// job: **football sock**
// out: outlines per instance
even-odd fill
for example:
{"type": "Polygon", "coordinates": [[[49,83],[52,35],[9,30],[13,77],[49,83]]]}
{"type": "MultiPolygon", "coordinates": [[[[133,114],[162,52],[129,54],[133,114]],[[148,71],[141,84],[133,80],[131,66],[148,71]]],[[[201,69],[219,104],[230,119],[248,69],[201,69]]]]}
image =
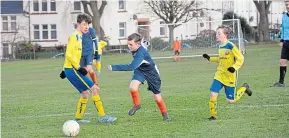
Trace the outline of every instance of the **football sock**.
{"type": "Polygon", "coordinates": [[[161,100],[155,100],[160,110],[161,114],[163,114],[167,113],[167,109],[163,99],[159,99],[161,100]]]}
{"type": "Polygon", "coordinates": [[[212,116],[216,117],[217,111],[216,113],[217,99],[216,97],[210,97],[209,105],[210,109],[211,116],[212,116]]]}
{"type": "Polygon", "coordinates": [[[283,84],[284,82],[284,78],[286,73],[287,67],[285,66],[280,66],[280,74],[279,83],[283,84]]]}
{"type": "Polygon", "coordinates": [[[236,102],[241,99],[242,95],[245,93],[246,89],[246,87],[241,87],[237,92],[235,96],[234,102],[236,102]]]}
{"type": "Polygon", "coordinates": [[[92,100],[95,106],[99,116],[104,116],[105,114],[102,102],[100,99],[100,96],[98,95],[94,95],[96,96],[92,96],[92,100]]]}
{"type": "Polygon", "coordinates": [[[131,90],[130,92],[133,102],[134,106],[139,106],[140,104],[140,96],[138,90],[131,90]]]}
{"type": "Polygon", "coordinates": [[[80,98],[77,105],[77,109],[75,114],[75,118],[77,119],[81,119],[83,117],[86,107],[88,100],[89,99],[85,99],[81,97],[80,98]]]}
{"type": "Polygon", "coordinates": [[[100,73],[101,67],[101,61],[96,61],[96,66],[97,64],[96,68],[98,72],[99,73],[100,73]]]}
{"type": "Polygon", "coordinates": [[[178,56],[178,60],[179,62],[181,58],[179,54],[178,56]]]}

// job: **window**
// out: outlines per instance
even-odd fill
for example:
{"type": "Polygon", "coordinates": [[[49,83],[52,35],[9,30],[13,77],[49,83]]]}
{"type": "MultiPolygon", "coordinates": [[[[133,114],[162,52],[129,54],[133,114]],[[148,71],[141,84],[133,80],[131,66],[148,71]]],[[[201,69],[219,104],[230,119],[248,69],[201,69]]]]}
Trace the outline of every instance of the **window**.
{"type": "Polygon", "coordinates": [[[15,31],[13,32],[17,31],[17,19],[15,15],[13,16],[2,16],[2,31],[7,31],[5,32],[10,31],[15,31]]]}
{"type": "Polygon", "coordinates": [[[48,26],[49,25],[46,24],[42,25],[42,39],[48,39],[48,26]]]}
{"type": "Polygon", "coordinates": [[[50,5],[50,11],[56,11],[56,1],[55,0],[51,0],[50,5]]]}
{"type": "Polygon", "coordinates": [[[125,10],[126,6],[125,8],[125,0],[119,0],[119,9],[121,10],[125,10]]]}
{"type": "Polygon", "coordinates": [[[51,39],[57,39],[57,35],[56,24],[52,24],[51,27],[51,39]]]}
{"type": "Polygon", "coordinates": [[[8,23],[8,16],[2,16],[2,30],[4,31],[8,31],[9,30],[8,23]]]}
{"type": "Polygon", "coordinates": [[[37,1],[33,1],[33,11],[39,11],[39,4],[38,0],[37,1]]]}
{"type": "Polygon", "coordinates": [[[40,30],[39,25],[33,25],[34,27],[33,26],[34,32],[34,39],[40,39],[40,30]]]}
{"type": "Polygon", "coordinates": [[[17,30],[16,17],[17,16],[10,16],[11,26],[11,31],[16,31],[17,30]]]}
{"type": "Polygon", "coordinates": [[[47,5],[48,7],[47,2],[46,0],[42,0],[42,11],[46,11],[47,13],[47,5]]]}
{"type": "Polygon", "coordinates": [[[81,2],[79,1],[74,1],[74,11],[81,11],[81,2]]]}
{"type": "MultiPolygon", "coordinates": [[[[160,28],[160,34],[161,36],[165,36],[167,31],[167,29],[165,25],[161,25],[160,28]]],[[[161,21],[160,24],[165,24],[165,22],[163,21],[161,21]]]]}
{"type": "Polygon", "coordinates": [[[9,58],[9,44],[7,43],[2,43],[2,49],[3,47],[2,52],[2,58],[9,58]]]}
{"type": "Polygon", "coordinates": [[[119,25],[119,37],[123,37],[121,38],[126,37],[126,23],[124,22],[120,22],[119,25]]]}

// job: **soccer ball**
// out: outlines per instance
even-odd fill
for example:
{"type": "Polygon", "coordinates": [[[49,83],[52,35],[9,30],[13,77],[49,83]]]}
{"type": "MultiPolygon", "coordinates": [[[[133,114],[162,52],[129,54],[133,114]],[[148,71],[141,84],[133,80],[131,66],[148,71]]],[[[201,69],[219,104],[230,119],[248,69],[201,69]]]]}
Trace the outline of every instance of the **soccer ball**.
{"type": "Polygon", "coordinates": [[[69,136],[74,136],[78,135],[80,128],[79,124],[75,121],[73,120],[70,120],[66,121],[63,125],[63,131],[64,135],[69,136]]]}

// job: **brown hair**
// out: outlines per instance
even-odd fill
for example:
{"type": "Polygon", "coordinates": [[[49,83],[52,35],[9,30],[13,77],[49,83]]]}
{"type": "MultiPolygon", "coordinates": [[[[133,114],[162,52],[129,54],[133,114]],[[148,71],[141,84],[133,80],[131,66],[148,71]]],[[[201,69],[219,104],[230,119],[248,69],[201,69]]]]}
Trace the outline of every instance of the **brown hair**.
{"type": "Polygon", "coordinates": [[[134,34],[129,35],[127,39],[129,40],[127,41],[131,41],[134,40],[134,42],[140,42],[142,38],[141,39],[141,35],[137,33],[132,33],[134,34]]]}
{"type": "Polygon", "coordinates": [[[226,38],[229,38],[231,30],[229,27],[224,26],[220,26],[216,29],[219,30],[217,29],[222,29],[224,34],[228,37],[226,38]]]}

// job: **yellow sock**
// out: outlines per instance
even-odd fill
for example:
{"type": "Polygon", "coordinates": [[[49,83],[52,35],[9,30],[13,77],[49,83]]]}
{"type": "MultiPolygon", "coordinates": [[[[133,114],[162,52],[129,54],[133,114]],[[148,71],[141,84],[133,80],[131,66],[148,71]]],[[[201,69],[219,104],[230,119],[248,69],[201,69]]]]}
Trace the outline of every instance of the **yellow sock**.
{"type": "Polygon", "coordinates": [[[104,116],[105,115],[103,105],[101,99],[100,101],[100,96],[98,95],[94,95],[96,96],[92,96],[92,100],[97,110],[99,116],[104,116]]]}
{"type": "Polygon", "coordinates": [[[101,61],[96,61],[96,68],[98,72],[99,73],[100,73],[101,67],[101,61]]]}
{"type": "Polygon", "coordinates": [[[235,98],[234,102],[236,102],[241,99],[242,95],[245,93],[246,89],[246,87],[241,87],[237,92],[235,96],[235,98]]]}
{"type": "Polygon", "coordinates": [[[81,119],[83,117],[86,107],[86,105],[88,101],[88,99],[85,99],[81,97],[80,98],[77,105],[77,110],[75,114],[75,118],[77,119],[81,119]]]}
{"type": "Polygon", "coordinates": [[[216,116],[217,112],[216,112],[217,98],[215,97],[211,97],[209,103],[210,110],[211,116],[217,117],[216,116]]]}

